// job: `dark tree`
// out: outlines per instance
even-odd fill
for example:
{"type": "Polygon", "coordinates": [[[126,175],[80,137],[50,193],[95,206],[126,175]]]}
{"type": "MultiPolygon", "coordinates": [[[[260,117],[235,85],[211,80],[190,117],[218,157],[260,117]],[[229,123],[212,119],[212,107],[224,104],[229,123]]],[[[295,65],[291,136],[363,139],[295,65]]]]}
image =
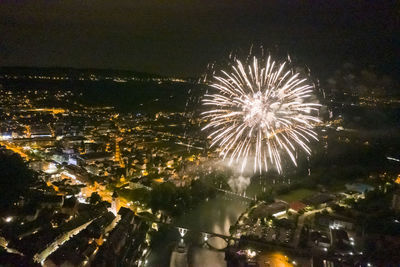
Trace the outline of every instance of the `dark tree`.
{"type": "Polygon", "coordinates": [[[15,154],[10,155],[4,152],[0,152],[0,208],[7,208],[17,201],[21,195],[24,195],[28,189],[29,185],[35,180],[35,173],[28,168],[25,163],[19,155],[15,154]]]}
{"type": "Polygon", "coordinates": [[[90,197],[90,204],[94,204],[94,205],[98,203],[102,200],[100,196],[97,192],[93,192],[90,197]]]}
{"type": "Polygon", "coordinates": [[[166,182],[155,186],[154,187],[151,193],[150,206],[153,211],[164,210],[170,210],[171,206],[172,205],[173,205],[174,196],[176,191],[176,187],[171,183],[170,182],[166,182]]]}

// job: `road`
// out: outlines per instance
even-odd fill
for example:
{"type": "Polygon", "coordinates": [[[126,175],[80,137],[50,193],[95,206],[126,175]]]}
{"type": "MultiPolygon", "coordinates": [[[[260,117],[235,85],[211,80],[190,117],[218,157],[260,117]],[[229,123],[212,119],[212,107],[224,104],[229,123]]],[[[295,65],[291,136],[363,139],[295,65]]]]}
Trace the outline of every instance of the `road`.
{"type": "Polygon", "coordinates": [[[304,225],[304,222],[306,218],[307,217],[321,211],[328,209],[329,208],[323,208],[319,209],[306,212],[299,217],[296,230],[294,236],[292,246],[295,248],[297,248],[300,240],[301,231],[304,225]]]}
{"type": "Polygon", "coordinates": [[[170,267],[186,267],[188,266],[187,253],[188,252],[183,252],[173,251],[171,255],[170,262],[170,267]]]}
{"type": "Polygon", "coordinates": [[[19,154],[20,156],[26,160],[28,160],[30,159],[27,154],[23,151],[23,148],[16,145],[10,142],[0,142],[0,146],[4,146],[7,148],[5,149],[11,150],[15,153],[19,154]]]}

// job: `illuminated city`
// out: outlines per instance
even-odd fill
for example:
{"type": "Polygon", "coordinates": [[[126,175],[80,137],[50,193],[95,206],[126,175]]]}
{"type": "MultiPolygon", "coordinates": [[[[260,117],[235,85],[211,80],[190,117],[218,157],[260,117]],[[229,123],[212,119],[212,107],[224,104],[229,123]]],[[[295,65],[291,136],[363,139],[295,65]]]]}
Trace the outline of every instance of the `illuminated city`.
{"type": "Polygon", "coordinates": [[[379,2],[357,1],[228,1],[91,1],[40,1],[5,1],[0,4],[0,184],[0,266],[85,266],[215,267],[348,266],[399,266],[400,258],[400,88],[395,29],[399,24],[396,1],[379,2]]]}

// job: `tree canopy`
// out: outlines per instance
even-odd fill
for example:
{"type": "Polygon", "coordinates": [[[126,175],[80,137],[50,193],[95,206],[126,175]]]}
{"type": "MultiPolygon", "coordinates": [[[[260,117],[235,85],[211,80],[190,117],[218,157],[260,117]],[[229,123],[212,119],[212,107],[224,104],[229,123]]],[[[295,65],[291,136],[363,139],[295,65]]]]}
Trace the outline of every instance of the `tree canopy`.
{"type": "Polygon", "coordinates": [[[24,194],[27,190],[30,184],[34,181],[35,177],[35,173],[28,168],[25,163],[19,155],[15,154],[10,155],[4,152],[0,152],[0,208],[6,208],[11,206],[15,202],[19,199],[19,196],[24,194]]]}

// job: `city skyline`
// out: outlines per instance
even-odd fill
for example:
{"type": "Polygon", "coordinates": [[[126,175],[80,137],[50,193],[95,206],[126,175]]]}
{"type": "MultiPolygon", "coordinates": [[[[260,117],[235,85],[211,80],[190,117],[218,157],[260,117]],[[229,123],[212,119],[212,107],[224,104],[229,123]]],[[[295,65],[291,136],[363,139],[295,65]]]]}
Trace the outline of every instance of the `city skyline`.
{"type": "Polygon", "coordinates": [[[361,267],[398,266],[400,261],[400,128],[399,7],[398,1],[376,1],[348,0],[329,1],[195,0],[47,1],[5,0],[0,6],[0,265],[38,267],[72,266],[175,267],[201,266],[222,267],[314,267],[361,267]]]}

